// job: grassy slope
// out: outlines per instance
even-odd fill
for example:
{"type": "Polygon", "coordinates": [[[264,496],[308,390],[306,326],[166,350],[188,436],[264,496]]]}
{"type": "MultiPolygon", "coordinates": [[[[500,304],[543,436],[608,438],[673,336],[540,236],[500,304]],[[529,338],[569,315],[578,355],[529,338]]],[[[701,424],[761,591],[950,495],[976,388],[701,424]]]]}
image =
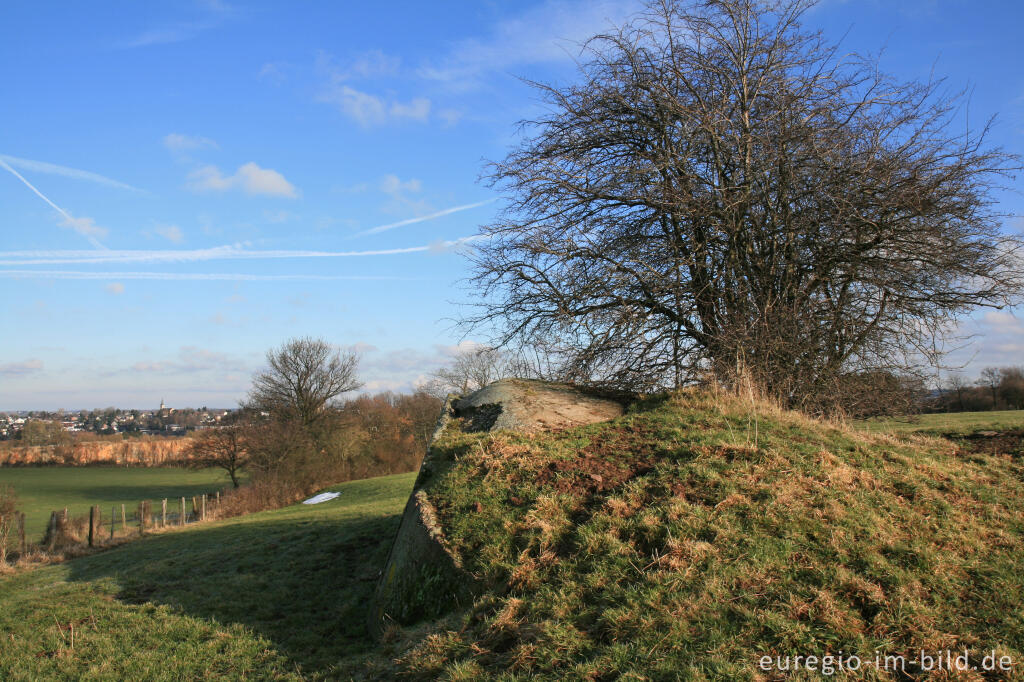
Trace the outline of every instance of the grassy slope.
{"type": "Polygon", "coordinates": [[[669,400],[641,405],[614,422],[540,436],[462,434],[451,428],[440,444],[451,466],[430,488],[451,545],[467,567],[491,586],[471,613],[454,617],[401,658],[406,673],[426,677],[525,679],[761,679],[755,666],[761,655],[852,653],[872,659],[875,651],[916,656],[917,649],[969,649],[977,657],[992,648],[1024,667],[1024,473],[1019,455],[958,455],[952,443],[912,436],[901,439],[828,426],[792,414],[762,409],[756,415],[748,403],[686,392],[669,400]]]}
{"type": "Polygon", "coordinates": [[[265,679],[334,678],[344,659],[357,660],[372,647],[364,635],[365,609],[415,476],[404,474],[339,485],[340,499],[314,506],[295,506],[154,536],[102,553],[0,579],[0,679],[265,679]],[[70,624],[75,624],[75,646],[70,648],[70,624]]]}
{"type": "Polygon", "coordinates": [[[210,469],[197,471],[181,468],[134,468],[97,466],[93,467],[0,467],[0,485],[8,484],[14,487],[19,500],[18,509],[26,514],[26,534],[31,542],[41,538],[46,528],[51,511],[67,507],[72,517],[88,514],[90,505],[98,504],[106,518],[112,506],[125,503],[129,516],[143,498],[158,501],[164,498],[174,499],[213,492],[231,485],[221,469],[210,469]]]}
{"type": "Polygon", "coordinates": [[[872,419],[858,422],[857,427],[874,432],[896,432],[900,433],[919,432],[938,434],[964,434],[980,430],[1024,429],[1024,410],[1009,410],[1005,411],[992,411],[932,414],[921,415],[912,419],[898,418],[872,419]]]}

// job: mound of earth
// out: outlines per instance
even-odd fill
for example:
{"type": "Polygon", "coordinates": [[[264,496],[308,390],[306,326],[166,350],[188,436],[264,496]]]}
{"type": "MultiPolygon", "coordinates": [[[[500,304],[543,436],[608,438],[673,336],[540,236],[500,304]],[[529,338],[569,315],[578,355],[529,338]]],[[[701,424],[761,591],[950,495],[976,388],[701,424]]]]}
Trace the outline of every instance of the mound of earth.
{"type": "Polygon", "coordinates": [[[400,527],[381,576],[369,614],[368,629],[377,635],[390,621],[406,624],[437,616],[469,603],[483,585],[463,569],[461,558],[453,554],[437,522],[435,510],[425,490],[436,477],[452,464],[452,459],[432,446],[448,430],[467,433],[509,431],[527,434],[557,430],[609,420],[622,415],[625,410],[620,402],[595,396],[568,385],[521,379],[504,379],[463,397],[451,395],[447,400],[403,515],[400,527]]]}
{"type": "MultiPolygon", "coordinates": [[[[454,409],[433,443],[413,502],[454,571],[445,582],[425,571],[411,603],[459,608],[432,622],[392,630],[381,646],[399,675],[422,679],[729,680],[819,679],[825,673],[848,679],[1018,679],[1024,668],[1024,466],[1018,453],[979,451],[968,453],[948,440],[918,436],[897,437],[857,431],[731,396],[695,390],[638,402],[612,420],[545,432],[479,431],[474,415],[454,409]],[[919,652],[965,654],[976,670],[951,675],[928,669],[919,652]],[[900,670],[874,668],[875,655],[901,657],[900,670]],[[1012,671],[982,671],[985,659],[1012,662],[1012,671]],[[863,664],[858,671],[836,667],[852,655],[863,664]],[[832,674],[821,668],[829,655],[832,674]]],[[[496,403],[466,402],[472,410],[496,403]]]]}

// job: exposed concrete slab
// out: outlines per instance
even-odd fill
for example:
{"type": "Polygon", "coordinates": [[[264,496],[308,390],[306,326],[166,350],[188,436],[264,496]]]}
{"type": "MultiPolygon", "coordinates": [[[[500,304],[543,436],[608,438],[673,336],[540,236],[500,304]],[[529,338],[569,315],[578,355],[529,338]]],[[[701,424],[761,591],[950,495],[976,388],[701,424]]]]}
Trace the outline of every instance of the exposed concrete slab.
{"type": "Polygon", "coordinates": [[[560,429],[612,419],[624,413],[619,402],[588,395],[571,386],[518,379],[507,379],[496,382],[465,397],[451,395],[446,400],[380,579],[368,615],[368,628],[373,635],[379,634],[388,622],[407,624],[441,615],[457,607],[469,605],[482,586],[460,564],[459,558],[449,550],[429,496],[430,485],[443,464],[433,444],[448,426],[469,432],[506,430],[529,432],[560,429]]]}

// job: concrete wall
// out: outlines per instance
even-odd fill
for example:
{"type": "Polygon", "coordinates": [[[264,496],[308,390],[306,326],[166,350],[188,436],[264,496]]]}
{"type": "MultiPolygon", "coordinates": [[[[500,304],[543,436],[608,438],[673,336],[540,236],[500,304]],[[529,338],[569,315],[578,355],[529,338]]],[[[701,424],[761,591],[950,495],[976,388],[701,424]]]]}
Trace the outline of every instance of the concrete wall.
{"type": "Polygon", "coordinates": [[[588,395],[572,386],[506,378],[464,397],[449,395],[444,405],[377,587],[368,617],[368,630],[377,636],[388,623],[408,624],[442,615],[456,608],[469,605],[483,586],[460,565],[458,557],[449,550],[428,495],[431,482],[452,463],[440,460],[441,455],[432,445],[454,418],[459,418],[459,427],[467,431],[489,431],[496,430],[533,431],[564,428],[611,419],[623,413],[623,406],[617,402],[588,395]]]}
{"type": "MultiPolygon", "coordinates": [[[[402,517],[398,531],[378,583],[368,616],[368,628],[371,634],[378,635],[389,622],[408,624],[434,617],[471,602],[476,585],[473,577],[464,571],[446,545],[443,534],[425,490],[444,463],[439,460],[439,452],[429,446],[402,517]]],[[[455,396],[450,395],[443,407],[430,444],[442,433],[454,415],[452,405],[455,396]]]]}

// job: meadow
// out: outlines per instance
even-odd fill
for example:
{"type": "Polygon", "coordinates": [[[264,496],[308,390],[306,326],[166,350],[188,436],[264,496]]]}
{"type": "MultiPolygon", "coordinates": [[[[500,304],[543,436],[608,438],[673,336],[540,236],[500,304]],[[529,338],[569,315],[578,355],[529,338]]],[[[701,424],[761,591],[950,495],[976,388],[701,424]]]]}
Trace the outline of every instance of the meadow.
{"type": "Polygon", "coordinates": [[[45,467],[0,467],[0,485],[12,485],[18,498],[18,510],[26,514],[26,536],[29,541],[38,541],[44,534],[51,512],[68,507],[70,517],[87,515],[91,505],[99,505],[105,519],[109,517],[111,508],[125,503],[129,516],[143,498],[154,501],[159,510],[159,500],[165,498],[174,499],[215,492],[231,485],[221,469],[192,470],[184,468],[134,468],[101,466],[79,467],[45,467]]]}
{"type": "Polygon", "coordinates": [[[300,505],[192,526],[147,537],[93,555],[0,578],[0,680],[65,679],[136,679],[159,680],[196,679],[333,679],[342,674],[337,666],[371,652],[374,646],[365,634],[365,610],[416,474],[409,473],[345,483],[328,489],[342,493],[337,499],[317,505],[300,505]]]}
{"type": "Polygon", "coordinates": [[[981,430],[991,430],[998,431],[1024,428],[1024,410],[1006,410],[1004,411],[991,411],[927,414],[910,417],[877,418],[856,422],[857,427],[873,432],[909,433],[916,432],[939,435],[962,435],[981,430]]]}
{"type": "MultiPolygon", "coordinates": [[[[336,484],[340,498],[318,505],[299,505],[160,532],[80,558],[0,577],[0,679],[274,679],[552,679],[755,679],[750,652],[913,650],[952,641],[971,643],[972,655],[990,646],[1020,662],[1024,644],[1024,613],[1020,609],[1022,506],[1019,457],[1005,453],[965,452],[949,441],[870,433],[749,404],[684,393],[674,399],[646,401],[612,422],[545,435],[447,433],[438,443],[440,468],[429,490],[452,550],[486,588],[470,609],[405,627],[388,626],[381,642],[366,635],[367,609],[416,474],[410,473],[336,484]]],[[[926,417],[906,430],[895,419],[884,431],[996,429],[1015,422],[992,412],[926,417]]],[[[58,471],[26,468],[0,474],[58,471]]],[[[74,469],[70,477],[104,469],[74,469]]],[[[186,476],[218,473],[170,470],[186,476]]]]}

